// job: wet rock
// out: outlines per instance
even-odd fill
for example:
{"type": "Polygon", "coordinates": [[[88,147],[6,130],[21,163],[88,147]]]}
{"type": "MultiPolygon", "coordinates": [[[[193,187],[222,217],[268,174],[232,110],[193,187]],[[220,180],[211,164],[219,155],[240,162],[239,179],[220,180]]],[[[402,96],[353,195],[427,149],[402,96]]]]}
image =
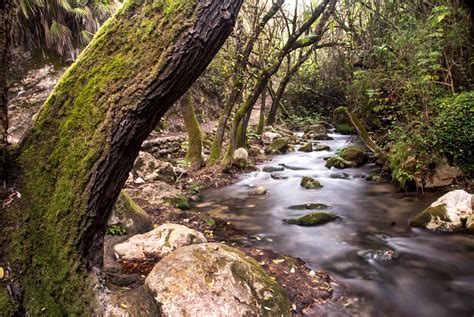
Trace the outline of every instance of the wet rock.
{"type": "Polygon", "coordinates": [[[335,157],[331,157],[326,160],[326,162],[325,166],[328,168],[334,167],[340,169],[342,169],[354,167],[356,166],[356,163],[343,159],[342,157],[337,156],[335,157]]]}
{"type": "Polygon", "coordinates": [[[114,206],[112,213],[108,221],[107,226],[119,226],[125,229],[125,234],[138,234],[142,233],[147,232],[153,229],[152,221],[151,216],[146,213],[141,207],[139,207],[125,191],[122,191],[117,201],[114,206]]]}
{"type": "Polygon", "coordinates": [[[262,139],[263,143],[267,145],[272,143],[274,140],[282,137],[281,134],[280,134],[273,132],[264,132],[262,136],[262,139]]]}
{"type": "Polygon", "coordinates": [[[296,171],[301,170],[308,170],[308,169],[303,167],[293,166],[282,163],[278,164],[281,166],[282,166],[287,169],[296,171]]]}
{"type": "Polygon", "coordinates": [[[176,174],[172,164],[168,162],[164,162],[157,159],[151,154],[147,152],[141,151],[134,164],[134,169],[139,177],[146,181],[161,181],[170,182],[176,179],[176,174]]]}
{"type": "Polygon", "coordinates": [[[272,173],[271,176],[271,178],[277,180],[281,180],[288,179],[288,176],[280,173],[272,173]]]}
{"type": "Polygon", "coordinates": [[[303,177],[301,181],[300,186],[306,189],[317,189],[323,187],[320,183],[320,182],[315,179],[311,177],[303,177]]]}
{"type": "Polygon", "coordinates": [[[280,172],[284,170],[284,167],[282,166],[267,166],[263,167],[262,171],[264,172],[271,173],[276,172],[280,172]]]}
{"type": "Polygon", "coordinates": [[[203,234],[197,231],[182,225],[166,223],[147,233],[133,236],[124,242],[114,246],[115,253],[122,259],[144,259],[151,256],[156,256],[161,257],[181,247],[193,244],[206,243],[207,241],[203,234]]]}
{"type": "Polygon", "coordinates": [[[347,179],[349,178],[349,174],[345,173],[336,173],[332,174],[328,177],[335,179],[347,179]]]}
{"type": "Polygon", "coordinates": [[[454,190],[441,197],[433,203],[426,209],[416,216],[411,222],[411,226],[425,228],[430,230],[443,231],[457,231],[466,229],[468,219],[472,216],[473,195],[463,190],[454,190]]]}
{"type": "Polygon", "coordinates": [[[369,157],[365,150],[359,147],[355,146],[348,146],[341,151],[340,156],[342,158],[347,161],[348,161],[352,162],[356,164],[356,166],[360,166],[364,164],[368,161],[369,157]]]}
{"type": "Polygon", "coordinates": [[[339,218],[336,214],[330,213],[321,212],[317,212],[315,213],[311,213],[306,215],[299,218],[289,219],[283,220],[288,224],[292,224],[302,226],[314,226],[324,224],[335,220],[339,218]]]}
{"type": "Polygon", "coordinates": [[[246,149],[242,148],[238,148],[238,149],[234,151],[232,160],[232,164],[240,168],[245,168],[248,164],[249,163],[248,158],[249,155],[246,149]]]}
{"type": "Polygon", "coordinates": [[[330,146],[322,144],[319,144],[314,147],[314,151],[328,151],[330,150],[330,146]]]}
{"type": "Polygon", "coordinates": [[[268,154],[282,154],[287,152],[289,148],[289,144],[287,139],[285,138],[277,138],[279,139],[274,139],[272,143],[265,148],[265,153],[268,154]]]}
{"type": "Polygon", "coordinates": [[[357,252],[357,255],[361,258],[365,260],[371,260],[388,261],[396,259],[399,257],[398,253],[393,250],[361,250],[357,252]]]}
{"type": "Polygon", "coordinates": [[[326,209],[330,208],[330,206],[320,203],[306,203],[308,204],[294,205],[293,205],[287,208],[289,209],[294,210],[311,210],[322,209],[326,209]]]}
{"type": "Polygon", "coordinates": [[[163,258],[154,268],[146,280],[146,285],[155,295],[156,302],[160,304],[164,315],[171,316],[285,316],[289,315],[289,302],[284,292],[265,272],[257,262],[235,249],[222,244],[213,243],[183,247],[163,258]]]}
{"type": "Polygon", "coordinates": [[[257,195],[265,195],[267,193],[267,189],[266,188],[262,186],[259,186],[254,189],[254,194],[257,195]]]}
{"type": "Polygon", "coordinates": [[[312,142],[309,142],[303,145],[299,148],[299,151],[304,152],[312,152],[313,150],[313,146],[312,142]]]}

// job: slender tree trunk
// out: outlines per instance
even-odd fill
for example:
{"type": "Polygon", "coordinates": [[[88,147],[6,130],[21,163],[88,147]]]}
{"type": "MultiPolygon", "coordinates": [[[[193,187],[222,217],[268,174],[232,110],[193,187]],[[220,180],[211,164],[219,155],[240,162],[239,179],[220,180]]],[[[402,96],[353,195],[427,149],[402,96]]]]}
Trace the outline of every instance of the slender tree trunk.
{"type": "Polygon", "coordinates": [[[0,2],[0,197],[3,197],[3,193],[6,185],[6,159],[7,141],[8,119],[8,87],[7,78],[9,66],[11,37],[12,13],[12,0],[4,0],[0,2]]]}
{"type": "Polygon", "coordinates": [[[265,124],[265,119],[266,103],[266,99],[267,93],[266,95],[267,90],[265,88],[261,96],[261,104],[260,111],[259,122],[257,130],[257,133],[260,137],[263,133],[263,132],[265,124]]]}
{"type": "Polygon", "coordinates": [[[200,127],[195,114],[193,103],[192,95],[189,91],[182,102],[181,106],[183,118],[187,132],[188,136],[188,151],[184,159],[191,164],[192,168],[198,169],[202,166],[203,162],[202,153],[202,139],[200,127]]]}
{"type": "Polygon", "coordinates": [[[223,0],[219,1],[197,0],[156,2],[140,0],[129,0],[98,32],[91,43],[63,76],[39,113],[33,128],[28,132],[15,155],[18,174],[16,186],[22,195],[6,210],[5,217],[1,218],[2,237],[8,237],[1,262],[9,262],[8,280],[2,281],[1,291],[14,282],[19,284],[23,294],[21,305],[29,315],[67,316],[90,315],[95,303],[92,293],[94,271],[102,265],[103,239],[107,219],[144,140],[157,124],[162,116],[193,83],[209,63],[226,39],[232,28],[242,0],[223,0]]]}
{"type": "Polygon", "coordinates": [[[313,10],[311,17],[306,20],[294,34],[290,35],[283,47],[276,57],[276,61],[268,68],[262,71],[247,98],[236,112],[230,133],[230,139],[228,148],[223,163],[224,166],[230,164],[232,155],[236,148],[237,142],[237,132],[240,122],[248,111],[253,107],[258,98],[265,88],[270,79],[278,70],[284,59],[290,53],[297,48],[301,48],[317,44],[322,37],[326,28],[327,21],[334,11],[337,0],[325,0],[313,10]],[[310,28],[320,16],[322,16],[317,25],[317,30],[313,40],[309,41],[304,41],[298,42],[299,38],[310,29],[310,28]]]}

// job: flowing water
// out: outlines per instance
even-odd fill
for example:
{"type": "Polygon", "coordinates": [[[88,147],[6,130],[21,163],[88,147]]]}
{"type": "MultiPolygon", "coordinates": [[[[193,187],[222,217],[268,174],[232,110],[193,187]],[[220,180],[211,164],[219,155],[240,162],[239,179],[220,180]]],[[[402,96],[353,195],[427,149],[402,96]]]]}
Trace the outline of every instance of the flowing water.
{"type": "Polygon", "coordinates": [[[336,134],[330,134],[335,140],[321,142],[330,146],[330,151],[306,153],[298,152],[275,156],[272,160],[259,167],[285,164],[293,169],[286,168],[281,174],[286,175],[289,179],[273,180],[268,173],[257,171],[243,177],[241,181],[233,185],[203,193],[203,203],[196,206],[198,210],[231,222],[238,228],[245,230],[256,238],[254,242],[259,248],[269,248],[274,251],[303,259],[311,268],[329,272],[338,280],[358,294],[369,312],[361,315],[389,316],[474,316],[474,236],[465,234],[435,234],[409,227],[409,220],[441,195],[428,193],[421,197],[409,197],[398,192],[396,187],[388,183],[367,182],[363,177],[376,167],[370,165],[342,170],[326,169],[323,158],[348,145],[348,137],[336,134]],[[332,206],[329,210],[342,217],[338,221],[315,227],[303,227],[284,224],[283,219],[301,216],[312,211],[287,209],[291,206],[306,203],[322,203],[332,206]],[[325,186],[315,190],[306,190],[299,186],[302,176],[313,176],[325,186]],[[376,250],[392,250],[399,254],[397,258],[390,260],[373,259],[376,250]],[[252,195],[252,186],[265,186],[269,193],[264,196],[252,195]]]}

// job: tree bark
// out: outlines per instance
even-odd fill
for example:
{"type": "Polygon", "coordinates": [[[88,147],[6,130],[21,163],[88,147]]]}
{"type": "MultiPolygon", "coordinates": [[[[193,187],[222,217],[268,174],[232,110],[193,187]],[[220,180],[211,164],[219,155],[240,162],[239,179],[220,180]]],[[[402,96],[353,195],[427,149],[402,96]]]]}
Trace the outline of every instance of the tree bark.
{"type": "Polygon", "coordinates": [[[189,91],[185,96],[182,102],[182,114],[184,123],[187,131],[188,137],[188,150],[184,160],[191,164],[191,167],[198,169],[202,166],[203,162],[202,153],[202,140],[200,127],[195,114],[193,103],[192,95],[189,91]]]}
{"type": "Polygon", "coordinates": [[[231,31],[243,0],[223,0],[219,1],[197,0],[157,1],[129,0],[99,31],[92,41],[61,79],[39,113],[34,125],[23,139],[15,156],[18,173],[17,186],[22,196],[5,213],[2,235],[9,238],[3,258],[11,267],[8,281],[17,280],[22,288],[22,305],[29,315],[89,315],[94,306],[92,291],[93,283],[88,280],[91,271],[102,265],[103,237],[108,217],[144,140],[156,125],[162,116],[193,83],[212,59],[231,31]]]}
{"type": "Polygon", "coordinates": [[[266,102],[266,98],[267,96],[266,91],[268,90],[264,89],[261,95],[261,105],[260,110],[259,121],[257,129],[257,135],[262,136],[265,124],[265,120],[266,102]]]}
{"type": "Polygon", "coordinates": [[[0,3],[0,194],[3,193],[6,185],[6,161],[7,141],[8,119],[8,85],[7,81],[9,65],[10,54],[12,15],[12,0],[5,0],[0,3]]]}

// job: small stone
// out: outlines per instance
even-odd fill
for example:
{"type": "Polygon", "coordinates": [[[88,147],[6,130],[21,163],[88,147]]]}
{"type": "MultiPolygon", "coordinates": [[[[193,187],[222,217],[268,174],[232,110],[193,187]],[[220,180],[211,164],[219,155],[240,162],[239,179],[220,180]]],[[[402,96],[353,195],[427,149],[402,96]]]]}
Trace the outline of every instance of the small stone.
{"type": "Polygon", "coordinates": [[[303,145],[299,148],[299,151],[304,152],[312,152],[313,150],[313,146],[312,142],[309,142],[303,145]]]}
{"type": "Polygon", "coordinates": [[[314,151],[328,151],[330,150],[330,146],[321,144],[319,144],[314,147],[314,151]]]}
{"type": "Polygon", "coordinates": [[[263,167],[262,171],[264,172],[271,173],[276,172],[280,172],[284,170],[284,167],[282,166],[267,166],[263,167]]]}
{"type": "Polygon", "coordinates": [[[327,213],[319,212],[318,213],[314,213],[308,214],[299,218],[291,219],[287,219],[284,221],[288,224],[292,224],[302,226],[314,226],[324,224],[335,220],[339,218],[336,214],[331,213],[327,213]]]}
{"type": "Polygon", "coordinates": [[[277,180],[281,180],[288,179],[288,176],[286,175],[284,175],[280,173],[272,173],[271,176],[271,178],[277,180]]]}
{"type": "Polygon", "coordinates": [[[254,194],[259,195],[263,195],[267,194],[267,190],[266,188],[262,186],[259,186],[254,189],[254,194]]]}

